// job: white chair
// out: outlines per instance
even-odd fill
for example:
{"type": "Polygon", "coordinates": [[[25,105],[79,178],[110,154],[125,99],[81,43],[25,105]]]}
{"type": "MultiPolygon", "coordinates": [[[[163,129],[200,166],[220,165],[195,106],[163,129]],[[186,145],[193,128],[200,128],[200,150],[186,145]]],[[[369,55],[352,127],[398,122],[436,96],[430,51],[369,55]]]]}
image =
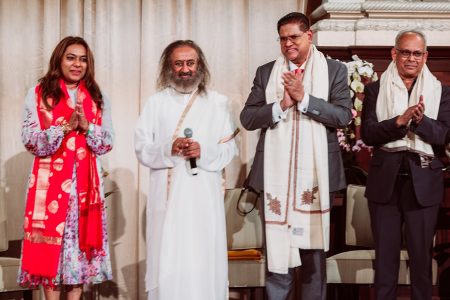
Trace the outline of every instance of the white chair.
{"type": "MultiPolygon", "coordinates": [[[[367,200],[364,195],[365,190],[365,186],[354,185],[350,184],[347,188],[346,205],[346,214],[345,237],[346,244],[350,246],[359,246],[368,248],[342,252],[327,258],[326,266],[327,270],[327,282],[333,284],[374,284],[374,270],[375,250],[373,249],[374,243],[370,223],[370,217],[367,200]]],[[[401,250],[400,257],[400,266],[399,271],[398,284],[403,285],[410,285],[408,254],[406,250],[401,250]]],[[[433,258],[432,265],[432,281],[434,285],[437,283],[437,263],[433,258]]]]}
{"type": "MultiPolygon", "coordinates": [[[[33,299],[33,290],[20,287],[17,283],[18,272],[20,265],[20,259],[16,257],[10,257],[0,256],[0,294],[0,299],[20,299],[29,300],[33,299]]],[[[0,189],[0,255],[4,251],[8,250],[9,242],[10,241],[9,237],[14,235],[13,230],[7,227],[7,219],[8,215],[5,200],[0,189]]]]}
{"type": "Polygon", "coordinates": [[[229,252],[228,270],[229,276],[229,288],[249,288],[253,296],[256,288],[263,288],[265,284],[265,258],[262,251],[263,245],[263,229],[261,219],[259,212],[259,201],[253,197],[243,197],[239,203],[239,211],[252,211],[247,214],[243,214],[238,211],[237,204],[241,189],[228,189],[225,194],[225,205],[227,238],[227,244],[229,252]],[[231,251],[235,254],[249,249],[256,250],[258,256],[245,259],[245,255],[240,259],[232,259],[231,251]]]}

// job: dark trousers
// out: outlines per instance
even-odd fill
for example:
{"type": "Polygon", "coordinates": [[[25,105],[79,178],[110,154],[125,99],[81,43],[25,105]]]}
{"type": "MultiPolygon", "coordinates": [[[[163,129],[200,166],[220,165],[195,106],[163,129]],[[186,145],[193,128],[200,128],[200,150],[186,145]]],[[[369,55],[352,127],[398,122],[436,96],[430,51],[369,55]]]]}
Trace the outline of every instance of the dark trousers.
{"type": "MultiPolygon", "coordinates": [[[[301,300],[326,300],[326,255],[324,251],[320,249],[316,250],[311,250],[301,249],[300,252],[301,261],[302,265],[298,268],[301,268],[301,300]]],[[[288,271],[288,274],[280,274],[267,271],[267,265],[266,268],[266,294],[268,300],[287,300],[292,292],[295,281],[295,269],[291,267],[288,271]]],[[[261,206],[260,214],[264,225],[264,199],[259,198],[261,206]]],[[[330,204],[333,200],[334,194],[330,192],[330,204]]],[[[264,231],[265,235],[265,227],[263,225],[264,231]]]]}
{"type": "MultiPolygon", "coordinates": [[[[298,268],[301,268],[301,299],[306,300],[326,300],[326,256],[324,250],[300,250],[302,265],[298,268]]],[[[288,274],[280,274],[269,272],[267,272],[266,281],[266,293],[268,300],[287,300],[293,288],[295,281],[295,270],[290,267],[288,274]]]]}
{"type": "Polygon", "coordinates": [[[432,296],[432,272],[431,268],[433,237],[435,231],[439,206],[422,207],[417,202],[412,179],[410,175],[397,177],[393,194],[389,202],[383,205],[369,200],[369,207],[371,218],[371,224],[375,242],[376,259],[375,264],[375,287],[377,300],[396,300],[396,292],[400,259],[400,252],[402,244],[402,233],[405,233],[407,251],[409,256],[411,287],[411,300],[430,300],[432,296]],[[404,225],[404,231],[401,230],[404,225]]]}

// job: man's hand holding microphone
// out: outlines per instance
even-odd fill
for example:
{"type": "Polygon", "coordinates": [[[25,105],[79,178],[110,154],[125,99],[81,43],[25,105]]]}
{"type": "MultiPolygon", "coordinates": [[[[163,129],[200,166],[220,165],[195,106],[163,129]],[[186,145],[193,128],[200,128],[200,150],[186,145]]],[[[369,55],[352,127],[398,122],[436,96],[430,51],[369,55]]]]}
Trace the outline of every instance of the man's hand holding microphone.
{"type": "Polygon", "coordinates": [[[192,139],[193,132],[190,128],[186,128],[184,131],[185,138],[179,137],[175,139],[172,145],[172,156],[181,156],[190,160],[191,174],[197,176],[198,172],[196,164],[196,159],[200,157],[201,153],[200,144],[192,139]]]}

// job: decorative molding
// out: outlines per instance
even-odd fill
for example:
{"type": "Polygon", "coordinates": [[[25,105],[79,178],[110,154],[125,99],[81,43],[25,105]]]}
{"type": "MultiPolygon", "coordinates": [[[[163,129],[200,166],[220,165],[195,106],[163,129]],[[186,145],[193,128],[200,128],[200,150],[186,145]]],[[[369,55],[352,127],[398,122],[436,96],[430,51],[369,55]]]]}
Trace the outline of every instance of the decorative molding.
{"type": "MultiPolygon", "coordinates": [[[[325,54],[342,61],[351,61],[353,55],[358,55],[359,58],[366,60],[374,64],[374,69],[381,74],[387,67],[391,60],[390,52],[393,46],[352,46],[346,47],[322,46],[318,46],[318,49],[325,54]]],[[[427,65],[429,68],[438,78],[444,85],[450,85],[450,46],[429,46],[427,49],[429,54],[427,60],[427,65]]]]}
{"type": "Polygon", "coordinates": [[[355,27],[356,21],[354,20],[345,20],[327,19],[323,19],[311,26],[311,28],[313,32],[322,31],[355,31],[355,27]]]}
{"type": "Polygon", "coordinates": [[[420,17],[421,18],[450,18],[450,2],[413,2],[391,1],[366,1],[361,6],[362,10],[367,14],[369,18],[403,18],[408,19],[420,17]]]}
{"type": "Polygon", "coordinates": [[[359,0],[329,0],[328,2],[324,2],[316,9],[311,14],[311,20],[316,21],[324,18],[341,19],[358,19],[366,17],[371,18],[380,18],[385,19],[389,18],[404,19],[422,18],[433,19],[443,19],[450,18],[450,1],[436,1],[432,2],[412,1],[374,0],[363,1],[359,0]]]}
{"type": "Polygon", "coordinates": [[[333,17],[337,17],[340,15],[352,16],[353,18],[358,17],[363,17],[363,13],[361,11],[361,3],[343,2],[335,3],[337,2],[328,2],[322,4],[311,13],[310,18],[313,20],[317,20],[321,18],[326,15],[333,14],[333,17]]]}
{"type": "Polygon", "coordinates": [[[376,19],[389,19],[387,18],[396,19],[415,19],[419,18],[436,19],[450,19],[450,12],[435,12],[431,13],[427,12],[410,12],[404,11],[406,12],[383,12],[369,13],[369,18],[376,19]]]}
{"type": "Polygon", "coordinates": [[[390,19],[360,19],[355,22],[355,30],[380,31],[398,31],[408,29],[415,29],[423,31],[450,31],[450,20],[422,19],[410,19],[406,20],[390,19]]]}
{"type": "Polygon", "coordinates": [[[396,11],[407,12],[450,12],[450,2],[415,2],[407,1],[409,2],[395,1],[365,1],[361,6],[363,11],[365,11],[369,13],[374,12],[385,11],[392,12],[396,11]]]}
{"type": "Polygon", "coordinates": [[[361,3],[365,1],[366,0],[322,0],[322,3],[361,3]]]}
{"type": "Polygon", "coordinates": [[[450,31],[450,20],[424,19],[409,19],[405,20],[391,19],[366,19],[350,20],[328,19],[323,19],[314,24],[311,28],[313,32],[322,31],[334,31],[338,32],[345,31],[371,30],[376,31],[398,31],[412,28],[423,31],[450,31]]]}
{"type": "Polygon", "coordinates": [[[427,36],[427,41],[430,46],[444,46],[450,44],[450,1],[429,2],[415,1],[369,0],[357,3],[351,1],[335,0],[324,3],[313,12],[314,16],[310,19],[316,18],[317,22],[311,27],[314,34],[314,42],[319,46],[346,46],[350,45],[367,46],[381,46],[390,45],[400,30],[415,29],[423,31],[427,36]]]}

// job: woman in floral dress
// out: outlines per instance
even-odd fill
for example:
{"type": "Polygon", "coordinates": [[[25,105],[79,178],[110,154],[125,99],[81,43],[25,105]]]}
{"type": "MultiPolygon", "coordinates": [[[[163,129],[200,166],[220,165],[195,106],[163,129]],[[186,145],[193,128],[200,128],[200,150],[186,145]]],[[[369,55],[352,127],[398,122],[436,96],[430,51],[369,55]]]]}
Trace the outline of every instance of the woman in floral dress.
{"type": "Polygon", "coordinates": [[[66,37],[57,45],[52,54],[47,74],[40,79],[38,85],[29,91],[25,101],[25,108],[22,129],[22,140],[27,150],[35,156],[29,180],[24,225],[24,238],[22,251],[21,268],[18,280],[20,284],[33,286],[44,285],[46,300],[59,299],[61,292],[66,292],[69,300],[81,298],[83,284],[93,284],[112,279],[112,275],[106,229],[106,221],[102,175],[99,157],[112,149],[113,141],[113,132],[109,102],[102,94],[94,78],[94,62],[92,53],[84,39],[77,37],[66,37]]]}

